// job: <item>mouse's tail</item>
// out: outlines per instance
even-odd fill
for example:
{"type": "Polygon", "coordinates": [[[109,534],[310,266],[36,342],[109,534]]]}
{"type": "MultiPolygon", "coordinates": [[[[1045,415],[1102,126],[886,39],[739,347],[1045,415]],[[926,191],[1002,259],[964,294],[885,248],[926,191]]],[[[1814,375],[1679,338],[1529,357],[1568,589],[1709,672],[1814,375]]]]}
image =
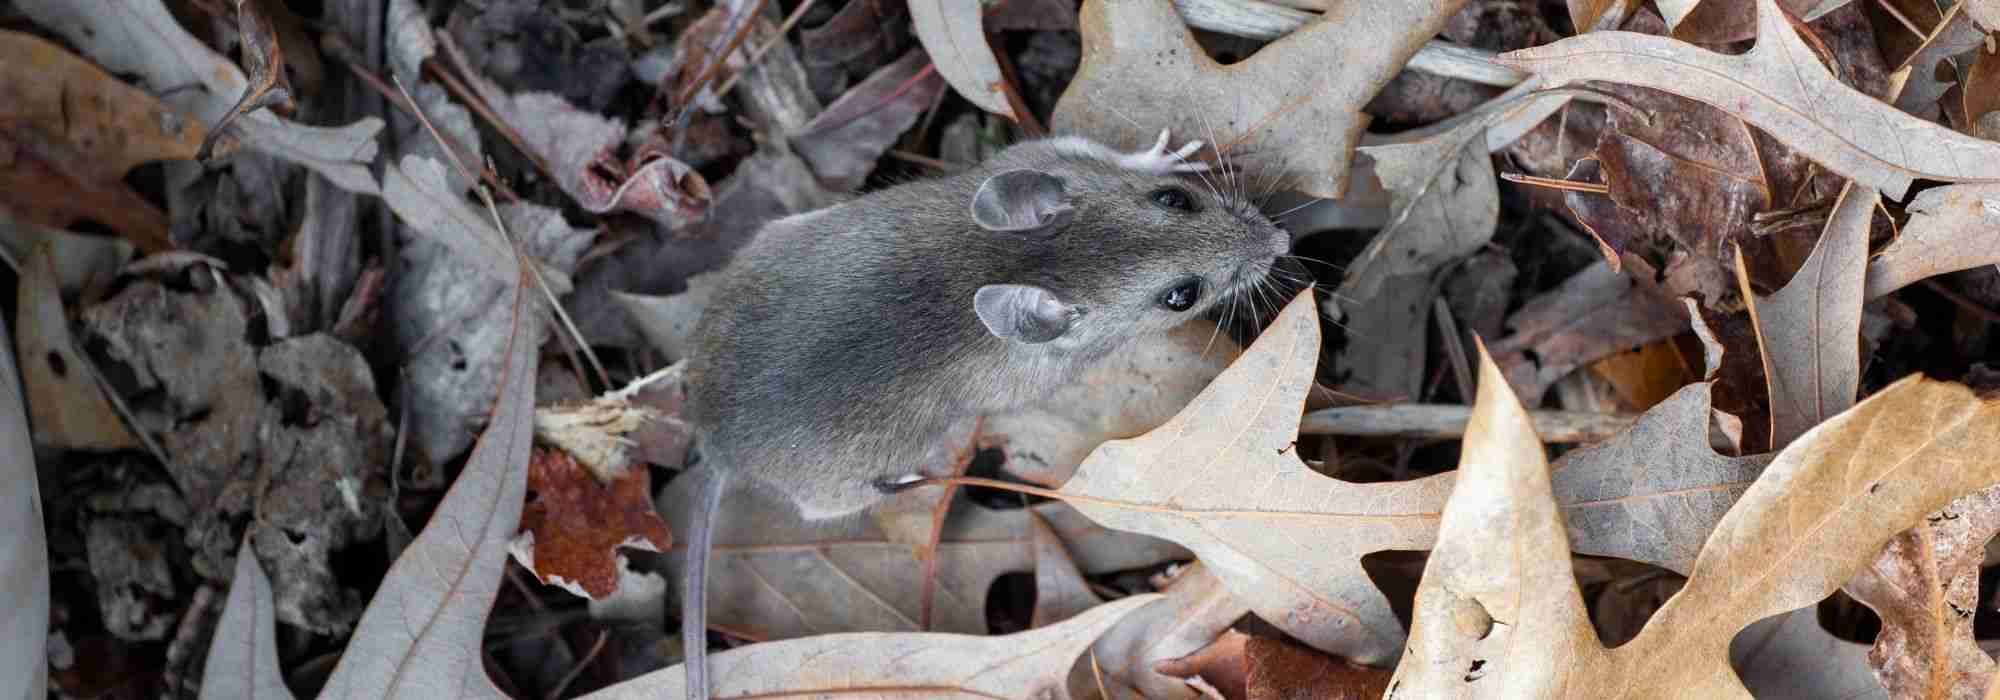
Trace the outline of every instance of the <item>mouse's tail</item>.
{"type": "Polygon", "coordinates": [[[727,475],[713,468],[686,475],[701,479],[695,510],[690,521],[683,574],[682,619],[681,623],[687,696],[688,700],[709,700],[710,694],[706,640],[706,569],[712,549],[713,532],[727,475]]]}

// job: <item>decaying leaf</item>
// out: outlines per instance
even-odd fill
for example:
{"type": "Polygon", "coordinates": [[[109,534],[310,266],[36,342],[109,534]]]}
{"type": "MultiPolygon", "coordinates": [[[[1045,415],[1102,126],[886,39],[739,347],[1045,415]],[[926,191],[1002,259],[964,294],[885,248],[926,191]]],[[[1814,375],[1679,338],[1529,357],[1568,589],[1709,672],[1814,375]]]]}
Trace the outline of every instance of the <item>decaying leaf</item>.
{"type": "Polygon", "coordinates": [[[278,659],[270,583],[247,539],[237,554],[237,561],[221,619],[217,622],[202,675],[202,698],[219,700],[245,698],[260,700],[291,700],[293,696],[284,681],[278,659]]]}
{"type": "MultiPolygon", "coordinates": [[[[1109,602],[1060,624],[1011,635],[984,637],[931,633],[848,633],[758,644],[711,655],[713,692],[722,697],[768,697],[795,696],[1060,698],[1068,696],[1063,682],[1071,663],[1099,636],[1125,616],[1161,599],[1156,593],[1109,602]]],[[[678,664],[584,696],[590,700],[683,697],[686,671],[678,664]]]]}
{"type": "Polygon", "coordinates": [[[1372,700],[1383,696],[1391,681],[1390,671],[1356,665],[1301,646],[1287,640],[1254,635],[1245,644],[1244,657],[1247,662],[1245,697],[1249,700],[1287,700],[1293,698],[1316,698],[1324,700],[1372,700]]]}
{"type": "Polygon", "coordinates": [[[242,48],[242,60],[249,81],[240,97],[215,124],[210,134],[202,141],[198,159],[206,161],[213,150],[217,137],[226,132],[231,124],[243,114],[268,107],[287,114],[295,107],[285,69],[285,60],[282,45],[275,29],[259,7],[260,1],[236,0],[238,32],[242,48]]]}
{"type": "Polygon", "coordinates": [[[669,548],[672,539],[649,498],[651,479],[646,468],[628,468],[615,475],[609,483],[602,482],[567,451],[538,448],[527,466],[529,498],[520,514],[520,532],[507,547],[511,557],[543,582],[595,601],[616,593],[625,558],[618,550],[628,548],[658,552],[669,548]]]}
{"type": "Polygon", "coordinates": [[[1821,421],[1852,406],[1860,379],[1860,333],[1869,231],[1880,193],[1850,185],[1843,190],[1812,254],[1790,283],[1769,298],[1756,300],[1740,258],[1737,266],[1740,289],[1747,303],[1762,353],[1771,406],[1771,446],[1780,449],[1821,421]]]}
{"type": "Polygon", "coordinates": [[[1867,659],[1893,697],[1958,698],[1977,699],[1996,673],[1994,660],[1974,639],[1973,614],[1980,605],[1979,579],[1987,544],[2000,530],[2000,485],[1962,496],[1889,541],[1880,556],[1842,589],[1877,612],[1883,624],[1867,659]]]}
{"type": "MultiPolygon", "coordinates": [[[[857,189],[874,169],[877,159],[930,107],[945,85],[930,68],[924,52],[912,50],[896,61],[880,69],[836,100],[790,137],[791,145],[812,167],[821,180],[833,189],[845,191],[857,189]]],[[[975,19],[978,15],[978,7],[959,3],[954,6],[972,7],[975,19]]],[[[933,4],[918,0],[911,7],[933,4]]]]}
{"type": "Polygon", "coordinates": [[[1907,208],[1911,217],[1896,239],[1874,256],[1867,268],[1866,296],[1871,299],[1883,296],[1924,278],[1985,265],[2000,265],[2000,246],[1993,245],[1994,236],[2000,235],[2000,183],[1952,185],[1925,190],[1917,195],[1907,208]]]}
{"type": "MultiPolygon", "coordinates": [[[[25,0],[15,6],[47,29],[59,34],[106,69],[116,73],[140,76],[145,86],[172,105],[207,123],[215,123],[243,94],[249,82],[240,69],[181,27],[162,0],[137,0],[104,4],[72,2],[68,0],[25,0]]],[[[311,169],[346,190],[373,195],[378,187],[368,168],[378,151],[375,137],[384,124],[380,118],[371,116],[337,128],[307,126],[277,118],[268,111],[258,111],[238,120],[244,146],[311,169]]]]}
{"type": "Polygon", "coordinates": [[[912,0],[908,6],[913,30],[943,77],[960,95],[982,109],[1012,119],[1018,119],[1007,99],[1004,89],[1004,79],[998,63],[986,41],[983,25],[984,3],[970,3],[947,0],[912,0]]]}
{"type": "Polygon", "coordinates": [[[623,211],[638,214],[662,225],[679,227],[698,217],[710,203],[711,191],[704,177],[663,149],[655,140],[641,144],[622,160],[615,155],[627,136],[624,122],[580,110],[554,93],[532,92],[515,95],[495,106],[507,122],[520,132],[528,148],[546,165],[564,191],[588,211],[600,214],[623,211]]]}
{"type": "Polygon", "coordinates": [[[141,446],[98,385],[89,360],[77,350],[54,275],[50,247],[44,244],[23,260],[17,287],[18,354],[22,359],[19,369],[33,423],[35,441],[49,447],[108,451],[141,446]]]}
{"type": "Polygon", "coordinates": [[[1596,80],[1655,88],[1707,103],[1746,120],[1829,169],[1899,200],[1917,178],[1951,182],[2000,180],[2000,143],[1979,140],[1910,116],[1842,83],[1828,73],[1774,0],[1757,0],[1758,36],[1754,49],[1738,56],[1715,53],[1679,41],[1627,32],[1596,32],[1502,55],[1501,62],[1534,72],[1550,85],[1596,80]]]}
{"type": "Polygon", "coordinates": [[[1372,4],[1365,10],[1329,12],[1274,41],[1244,60],[1224,66],[1205,53],[1171,3],[1089,0],[1081,6],[1079,21],[1084,49],[1082,62],[1052,116],[1053,131],[1090,136],[1116,148],[1148,144],[1162,127],[1189,137],[1208,138],[1221,153],[1241,148],[1281,156],[1281,161],[1258,163],[1262,177],[1293,183],[1295,188],[1314,197],[1339,197],[1345,192],[1352,151],[1367,120],[1360,110],[1463,4],[1463,0],[1372,4]],[[1373,37],[1374,41],[1354,42],[1356,36],[1373,37]]]}
{"type": "Polygon", "coordinates": [[[1546,390],[1562,377],[1592,361],[1632,347],[1669,337],[1685,330],[1684,310],[1665,291],[1650,284],[1650,268],[1640,269],[1644,262],[1627,256],[1626,265],[1634,270],[1622,273],[1613,270],[1608,263],[1593,264],[1547,292],[1528,300],[1506,320],[1513,333],[1491,344],[1492,353],[1525,403],[1538,406],[1546,390]]]}
{"type": "Polygon", "coordinates": [[[1391,691],[1391,696],[1430,697],[1542,687],[1541,697],[1649,697],[1663,690],[1688,697],[1749,697],[1729,663],[1731,640],[1754,621],[1815,603],[1863,568],[1893,535],[1960,495],[2000,481],[2000,397],[1978,398],[1965,386],[1911,376],[1812,429],[1779,454],[1710,535],[1684,588],[1658,611],[1634,640],[1609,651],[1597,643],[1583,614],[1566,556],[1530,554],[1561,541],[1533,458],[1513,462],[1515,489],[1500,497],[1486,491],[1454,490],[1453,500],[1495,502],[1502,513],[1550,513],[1501,521],[1515,526],[1472,530],[1469,536],[1502,537],[1500,549],[1515,556],[1490,556],[1491,550],[1452,549],[1445,537],[1430,559],[1430,571],[1465,569],[1461,584],[1438,583],[1430,599],[1462,601],[1454,605],[1427,604],[1421,591],[1412,649],[1434,649],[1403,661],[1407,681],[1391,691]],[[1474,605],[1457,591],[1482,580],[1492,595],[1474,605]],[[1488,645],[1493,634],[1510,640],[1504,649],[1488,645]],[[1424,659],[1459,660],[1462,664],[1427,665],[1424,659]],[[1559,665],[1534,662],[1548,658],[1564,659],[1559,665]]]}
{"type": "Polygon", "coordinates": [[[460,697],[505,697],[486,675],[481,648],[484,623],[502,578],[507,546],[520,520],[532,443],[533,376],[536,356],[527,273],[517,265],[518,274],[508,296],[517,325],[504,352],[506,360],[488,426],[467,459],[465,467],[436,509],[429,523],[391,567],[355,630],[356,645],[344,652],[321,693],[328,697],[415,697],[451,687],[460,697]]]}

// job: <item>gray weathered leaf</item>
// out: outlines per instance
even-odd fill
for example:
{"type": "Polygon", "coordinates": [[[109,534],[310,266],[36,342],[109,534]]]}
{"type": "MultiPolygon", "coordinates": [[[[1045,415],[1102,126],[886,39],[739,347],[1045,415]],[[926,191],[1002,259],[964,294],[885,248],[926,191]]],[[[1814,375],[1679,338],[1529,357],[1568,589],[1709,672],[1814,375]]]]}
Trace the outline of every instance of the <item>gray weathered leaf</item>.
{"type": "MultiPolygon", "coordinates": [[[[710,656],[714,692],[720,697],[964,698],[1006,698],[1064,700],[1070,697],[1064,681],[1073,661],[1095,640],[1124,617],[1162,598],[1149,593],[1104,604],[1060,624],[1011,635],[977,636],[931,633],[856,633],[827,635],[750,645],[710,656]]],[[[685,695],[685,669],[677,664],[584,696],[588,700],[675,698],[685,695]]]]}
{"type": "Polygon", "coordinates": [[[48,657],[45,652],[50,608],[50,572],[36,464],[21,387],[16,378],[12,343],[8,341],[4,320],[0,320],[0,483],[4,483],[4,501],[0,501],[0,602],[0,628],[11,632],[0,636],[0,688],[19,689],[9,692],[11,697],[38,700],[47,696],[48,657]]]}
{"type": "Polygon", "coordinates": [[[220,700],[250,699],[261,700],[290,700],[294,697],[284,682],[276,650],[276,631],[271,586],[247,538],[236,554],[237,561],[221,619],[217,622],[202,674],[201,698],[220,700]]]}
{"type": "Polygon", "coordinates": [[[2000,182],[1943,186],[1920,192],[1907,208],[1910,218],[1897,237],[1873,258],[1868,267],[1866,295],[1871,299],[1883,296],[1924,278],[1985,265],[2000,265],[2000,246],[1992,243],[2000,234],[2000,182]]]}
{"type": "Polygon", "coordinates": [[[983,4],[956,0],[911,0],[908,4],[913,30],[943,77],[960,95],[982,109],[1012,119],[1016,118],[1002,90],[1003,77],[998,63],[986,42],[983,24],[983,4]]]}

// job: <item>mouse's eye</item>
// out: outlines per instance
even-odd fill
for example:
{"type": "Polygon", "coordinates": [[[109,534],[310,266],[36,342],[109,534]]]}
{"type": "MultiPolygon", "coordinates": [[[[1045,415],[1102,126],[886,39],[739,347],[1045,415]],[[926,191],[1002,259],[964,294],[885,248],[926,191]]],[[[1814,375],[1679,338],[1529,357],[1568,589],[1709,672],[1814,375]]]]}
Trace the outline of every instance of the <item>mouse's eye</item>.
{"type": "Polygon", "coordinates": [[[1164,208],[1191,213],[1199,210],[1193,195],[1183,188],[1170,186],[1157,189],[1151,193],[1150,198],[1156,204],[1164,208]]]}
{"type": "Polygon", "coordinates": [[[1203,280],[1198,277],[1189,277],[1179,282],[1161,294],[1158,301],[1161,306],[1171,311],[1178,312],[1185,311],[1191,308],[1199,301],[1203,294],[1204,286],[1203,280]]]}

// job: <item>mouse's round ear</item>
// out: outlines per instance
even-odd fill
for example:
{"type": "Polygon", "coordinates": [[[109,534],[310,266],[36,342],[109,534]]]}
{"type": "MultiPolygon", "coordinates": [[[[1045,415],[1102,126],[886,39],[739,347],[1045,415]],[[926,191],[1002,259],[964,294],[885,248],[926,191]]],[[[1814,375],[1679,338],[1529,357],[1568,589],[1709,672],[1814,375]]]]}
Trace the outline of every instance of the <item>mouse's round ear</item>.
{"type": "Polygon", "coordinates": [[[981,287],[974,295],[974,308],[981,321],[993,336],[1029,344],[1040,344],[1061,337],[1083,310],[1075,306],[1063,303],[1050,291],[1037,286],[1008,284],[994,284],[981,287]]]}
{"type": "Polygon", "coordinates": [[[974,221],[983,228],[993,231],[1052,231],[1067,222],[1074,211],[1061,179],[1045,172],[1031,169],[1016,169],[993,175],[980,185],[969,205],[974,221]]]}

